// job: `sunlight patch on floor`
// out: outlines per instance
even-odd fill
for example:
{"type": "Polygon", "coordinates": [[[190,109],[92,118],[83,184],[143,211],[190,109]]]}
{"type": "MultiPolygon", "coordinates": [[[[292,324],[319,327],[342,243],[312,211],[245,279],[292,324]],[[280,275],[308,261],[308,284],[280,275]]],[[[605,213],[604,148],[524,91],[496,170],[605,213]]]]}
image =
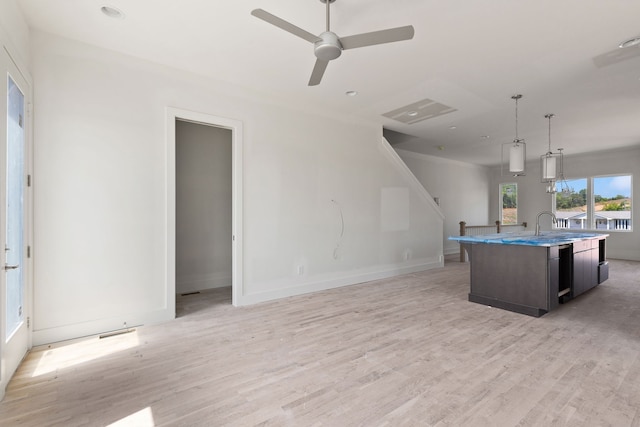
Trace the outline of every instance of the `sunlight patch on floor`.
{"type": "Polygon", "coordinates": [[[108,425],[107,427],[124,427],[128,426],[135,427],[154,427],[155,425],[152,410],[149,406],[143,409],[119,420],[113,423],[108,425]]]}
{"type": "Polygon", "coordinates": [[[121,351],[135,347],[139,345],[139,340],[137,331],[131,332],[102,339],[95,337],[70,344],[57,347],[43,351],[31,376],[35,377],[74,366],[106,356],[121,351]]]}

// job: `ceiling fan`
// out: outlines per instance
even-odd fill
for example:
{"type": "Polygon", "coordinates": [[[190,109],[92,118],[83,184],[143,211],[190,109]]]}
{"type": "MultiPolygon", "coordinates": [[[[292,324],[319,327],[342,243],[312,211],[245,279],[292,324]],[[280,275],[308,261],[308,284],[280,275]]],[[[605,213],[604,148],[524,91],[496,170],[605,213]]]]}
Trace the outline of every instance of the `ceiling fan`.
{"type": "Polygon", "coordinates": [[[343,50],[412,39],[414,35],[414,29],[411,25],[349,36],[345,37],[340,37],[330,30],[330,4],[336,0],[319,0],[326,5],[326,31],[317,36],[261,9],[256,9],[251,12],[252,15],[314,44],[314,53],[317,59],[310,78],[308,85],[314,86],[320,83],[329,61],[338,58],[343,50]]]}

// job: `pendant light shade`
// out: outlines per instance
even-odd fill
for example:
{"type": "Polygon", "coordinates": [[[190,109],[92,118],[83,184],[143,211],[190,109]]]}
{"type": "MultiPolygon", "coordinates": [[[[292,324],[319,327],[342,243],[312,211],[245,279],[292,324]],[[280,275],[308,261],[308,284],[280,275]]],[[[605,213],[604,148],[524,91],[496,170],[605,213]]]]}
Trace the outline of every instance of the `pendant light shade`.
{"type": "Polygon", "coordinates": [[[545,155],[542,159],[542,180],[555,180],[557,176],[556,175],[556,158],[551,155],[545,155]]]}
{"type": "Polygon", "coordinates": [[[516,103],[515,114],[516,136],[512,143],[506,143],[502,145],[502,160],[501,171],[502,175],[511,175],[515,177],[525,175],[526,163],[526,144],[524,139],[518,139],[518,100],[523,96],[519,94],[512,96],[516,103]],[[505,167],[505,162],[508,158],[508,167],[505,167]],[[508,155],[506,153],[508,149],[508,155]]]}
{"type": "Polygon", "coordinates": [[[548,114],[544,116],[549,122],[549,135],[548,150],[545,154],[541,156],[541,182],[548,183],[547,190],[548,193],[556,193],[556,187],[555,182],[559,179],[563,179],[563,156],[562,149],[560,149],[556,152],[551,152],[551,120],[554,116],[554,114],[548,114]]]}
{"type": "Polygon", "coordinates": [[[524,172],[525,166],[525,145],[517,143],[510,147],[509,166],[509,172],[513,173],[517,173],[524,172]]]}

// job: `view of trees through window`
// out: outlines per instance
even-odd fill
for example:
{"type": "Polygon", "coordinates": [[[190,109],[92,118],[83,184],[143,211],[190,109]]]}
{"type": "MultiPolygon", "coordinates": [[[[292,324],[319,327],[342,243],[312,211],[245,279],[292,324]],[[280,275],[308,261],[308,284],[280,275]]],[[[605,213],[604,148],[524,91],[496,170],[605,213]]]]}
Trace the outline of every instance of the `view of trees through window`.
{"type": "Polygon", "coordinates": [[[578,179],[566,181],[568,192],[562,192],[560,188],[558,188],[558,193],[556,193],[556,212],[560,211],[577,212],[587,212],[587,178],[584,179],[578,179]]]}
{"type": "Polygon", "coordinates": [[[509,183],[507,184],[500,184],[500,192],[502,199],[501,219],[501,223],[505,225],[510,225],[517,224],[517,183],[509,183]]]}
{"type": "Polygon", "coordinates": [[[584,178],[566,181],[568,192],[561,192],[559,187],[556,196],[556,215],[558,219],[557,228],[599,229],[608,230],[631,230],[632,223],[631,210],[632,205],[631,190],[632,177],[627,175],[584,178]],[[590,197],[589,192],[593,192],[593,198],[590,197]],[[587,183],[591,182],[590,189],[587,183]]]}

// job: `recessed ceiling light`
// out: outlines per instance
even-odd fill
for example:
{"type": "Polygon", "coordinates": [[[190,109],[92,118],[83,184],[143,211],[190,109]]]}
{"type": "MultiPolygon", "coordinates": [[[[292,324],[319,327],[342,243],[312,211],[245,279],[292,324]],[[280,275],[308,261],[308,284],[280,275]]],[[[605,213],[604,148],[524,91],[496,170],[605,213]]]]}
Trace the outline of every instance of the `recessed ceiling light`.
{"type": "Polygon", "coordinates": [[[123,19],[124,17],[124,13],[120,10],[114,7],[110,6],[102,6],[101,8],[101,12],[107,16],[111,18],[118,19],[123,19]]]}
{"type": "Polygon", "coordinates": [[[450,130],[454,130],[458,128],[455,126],[450,126],[449,128],[450,130]]]}
{"type": "Polygon", "coordinates": [[[480,138],[483,139],[487,139],[490,137],[487,135],[481,135],[480,138]]]}
{"type": "Polygon", "coordinates": [[[346,92],[345,91],[345,95],[352,97],[357,96],[358,94],[358,92],[354,90],[350,90],[346,92]]]}
{"type": "Polygon", "coordinates": [[[636,37],[631,39],[630,39],[621,43],[620,42],[619,48],[627,48],[639,45],[640,43],[640,37],[636,37]]]}
{"type": "Polygon", "coordinates": [[[414,117],[418,115],[418,112],[414,110],[407,112],[407,115],[411,117],[414,117]]]}

